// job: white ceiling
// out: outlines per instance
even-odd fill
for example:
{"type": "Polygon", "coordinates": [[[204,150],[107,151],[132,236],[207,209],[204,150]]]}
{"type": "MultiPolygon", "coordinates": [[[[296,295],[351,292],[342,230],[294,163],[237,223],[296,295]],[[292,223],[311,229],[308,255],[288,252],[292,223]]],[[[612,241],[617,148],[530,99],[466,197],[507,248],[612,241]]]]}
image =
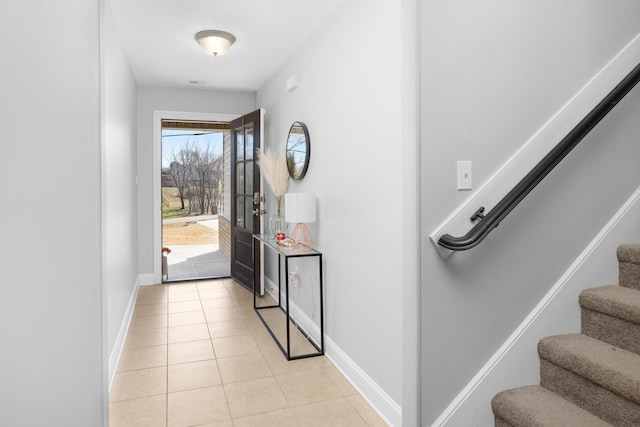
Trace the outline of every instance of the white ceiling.
{"type": "Polygon", "coordinates": [[[255,91],[305,42],[345,0],[110,0],[116,23],[138,85],[174,87],[192,87],[255,91]],[[227,55],[215,57],[206,54],[194,39],[194,35],[199,31],[208,29],[223,30],[235,35],[236,41],[227,55]]]}

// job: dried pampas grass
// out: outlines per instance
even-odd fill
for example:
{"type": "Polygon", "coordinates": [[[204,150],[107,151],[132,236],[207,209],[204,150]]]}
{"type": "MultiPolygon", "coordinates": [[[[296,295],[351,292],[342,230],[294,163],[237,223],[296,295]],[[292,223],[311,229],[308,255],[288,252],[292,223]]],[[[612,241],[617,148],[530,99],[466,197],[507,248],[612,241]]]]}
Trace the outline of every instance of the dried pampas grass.
{"type": "Polygon", "coordinates": [[[258,162],[263,177],[271,187],[276,197],[283,196],[288,186],[289,176],[285,156],[273,155],[259,148],[258,153],[258,162]]]}

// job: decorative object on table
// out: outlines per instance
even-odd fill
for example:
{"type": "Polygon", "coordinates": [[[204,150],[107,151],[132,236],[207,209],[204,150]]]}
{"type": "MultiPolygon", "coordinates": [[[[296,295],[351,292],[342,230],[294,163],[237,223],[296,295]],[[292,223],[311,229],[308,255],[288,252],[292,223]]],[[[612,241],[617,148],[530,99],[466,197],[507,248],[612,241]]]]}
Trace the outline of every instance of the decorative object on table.
{"type": "Polygon", "coordinates": [[[297,245],[295,241],[289,238],[285,238],[281,240],[276,240],[276,244],[279,246],[284,247],[293,247],[297,245]]]}
{"type": "Polygon", "coordinates": [[[291,178],[295,180],[301,180],[305,175],[308,168],[310,156],[310,140],[308,130],[304,123],[296,121],[292,125],[288,134],[286,150],[286,160],[288,172],[291,178]]]}
{"type": "Polygon", "coordinates": [[[161,265],[162,273],[162,277],[166,276],[168,280],[168,266],[167,255],[171,253],[171,249],[167,247],[162,247],[162,267],[161,265]]]}
{"type": "Polygon", "coordinates": [[[285,193],[285,221],[289,223],[295,223],[296,225],[290,238],[295,242],[303,245],[312,248],[314,243],[307,227],[305,223],[311,223],[316,221],[316,199],[315,194],[303,193],[285,193]]]}
{"type": "Polygon", "coordinates": [[[281,206],[282,198],[288,186],[289,178],[285,157],[281,155],[273,155],[259,148],[258,153],[258,162],[262,175],[269,185],[274,193],[276,200],[276,214],[269,218],[269,227],[271,232],[274,236],[283,233],[281,213],[281,206]]]}

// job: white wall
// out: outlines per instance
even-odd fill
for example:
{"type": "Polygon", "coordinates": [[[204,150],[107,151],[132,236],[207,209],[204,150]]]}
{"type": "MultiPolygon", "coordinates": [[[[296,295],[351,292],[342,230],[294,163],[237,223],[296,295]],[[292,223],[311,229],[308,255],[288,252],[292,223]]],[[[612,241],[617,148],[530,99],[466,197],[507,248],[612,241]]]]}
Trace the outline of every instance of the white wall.
{"type": "Polygon", "coordinates": [[[402,74],[401,78],[402,110],[400,141],[402,148],[402,245],[403,249],[401,273],[402,293],[402,314],[403,318],[402,333],[402,363],[403,367],[402,384],[402,426],[409,427],[421,425],[420,400],[421,393],[420,370],[420,247],[420,123],[420,5],[418,0],[402,0],[401,5],[401,50],[402,74]]]}
{"type": "MultiPolygon", "coordinates": [[[[350,378],[393,425],[401,425],[400,407],[403,403],[403,368],[410,369],[415,379],[417,370],[403,365],[403,345],[412,346],[403,340],[403,326],[409,336],[417,331],[416,309],[407,308],[413,316],[411,324],[403,324],[403,292],[417,293],[417,260],[410,262],[418,250],[415,236],[402,233],[416,216],[417,202],[414,192],[417,187],[416,129],[402,130],[403,113],[416,114],[415,99],[404,99],[408,87],[415,89],[415,65],[406,73],[403,67],[411,65],[416,52],[399,49],[404,36],[415,45],[415,31],[403,35],[402,25],[407,10],[415,15],[410,2],[348,0],[301,49],[258,90],[257,105],[266,109],[264,146],[284,150],[287,133],[293,121],[302,121],[308,125],[311,143],[311,154],[308,172],[303,180],[290,183],[288,191],[316,193],[318,203],[317,221],[311,228],[317,249],[324,254],[325,330],[328,340],[327,353],[348,376],[353,373],[345,360],[353,362],[370,382],[368,386],[352,374],[350,378]],[[291,75],[299,78],[299,88],[291,93],[286,92],[285,83],[291,75]],[[403,86],[402,77],[410,78],[410,83],[403,86]],[[385,37],[380,37],[380,28],[385,28],[385,37]]],[[[267,189],[267,210],[274,211],[273,193],[267,189]]],[[[409,24],[415,30],[415,22],[409,24]]]]}
{"type": "Polygon", "coordinates": [[[615,255],[617,247],[623,242],[640,242],[640,224],[637,219],[640,215],[640,187],[594,238],[585,249],[564,273],[522,323],[469,384],[462,393],[436,422],[437,426],[494,426],[494,415],[487,404],[498,392],[525,385],[539,383],[539,359],[536,347],[541,337],[572,333],[580,330],[581,310],[577,302],[581,291],[585,289],[606,284],[616,284],[618,277],[618,261],[615,255]]]}
{"type": "Polygon", "coordinates": [[[459,0],[450,2],[421,1],[422,121],[422,304],[422,424],[428,426],[485,363],[637,186],[640,179],[640,157],[639,130],[636,118],[640,110],[640,95],[637,89],[576,148],[480,246],[443,261],[426,237],[469,193],[456,191],[456,160],[473,160],[473,179],[477,186],[483,182],[618,52],[637,35],[640,5],[632,1],[515,2],[500,0],[480,3],[459,0]]]}
{"type": "Polygon", "coordinates": [[[2,126],[0,179],[2,183],[0,263],[2,294],[0,301],[0,334],[2,341],[0,372],[0,424],[10,426],[97,426],[102,425],[105,400],[102,306],[101,255],[100,70],[100,2],[96,0],[62,0],[53,2],[1,2],[2,66],[0,70],[0,122],[2,126]]]}
{"type": "Polygon", "coordinates": [[[168,111],[202,113],[236,114],[241,115],[255,110],[255,94],[247,92],[177,89],[139,86],[137,92],[137,120],[138,134],[137,163],[139,180],[138,189],[138,258],[140,274],[153,275],[153,210],[161,208],[153,204],[153,111],[168,111]]]}
{"type": "Polygon", "coordinates": [[[107,350],[110,357],[110,370],[114,372],[130,313],[128,311],[135,295],[138,272],[137,213],[136,158],[137,150],[136,83],[120,38],[108,2],[105,8],[104,47],[104,73],[103,110],[104,118],[103,129],[104,135],[103,158],[103,208],[105,233],[104,246],[104,269],[107,316],[107,350]]]}

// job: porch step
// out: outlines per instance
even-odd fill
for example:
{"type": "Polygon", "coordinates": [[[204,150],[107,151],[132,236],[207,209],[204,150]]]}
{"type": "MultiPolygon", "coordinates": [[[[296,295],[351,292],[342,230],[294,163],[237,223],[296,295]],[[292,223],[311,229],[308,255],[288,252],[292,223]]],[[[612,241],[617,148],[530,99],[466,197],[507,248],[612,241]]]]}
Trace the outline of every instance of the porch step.
{"type": "Polygon", "coordinates": [[[570,334],[544,338],[539,344],[541,385],[604,420],[616,426],[640,426],[640,355],[625,350],[582,334],[570,334]]]}
{"type": "Polygon", "coordinates": [[[496,427],[516,427],[525,426],[556,427],[560,426],[569,427],[601,427],[610,426],[610,424],[548,390],[540,386],[532,385],[504,391],[497,394],[492,401],[492,408],[496,417],[496,427]]]}
{"type": "Polygon", "coordinates": [[[632,352],[640,354],[640,291],[630,288],[610,285],[585,290],[580,294],[579,301],[582,309],[581,314],[582,333],[589,336],[632,352]]]}

